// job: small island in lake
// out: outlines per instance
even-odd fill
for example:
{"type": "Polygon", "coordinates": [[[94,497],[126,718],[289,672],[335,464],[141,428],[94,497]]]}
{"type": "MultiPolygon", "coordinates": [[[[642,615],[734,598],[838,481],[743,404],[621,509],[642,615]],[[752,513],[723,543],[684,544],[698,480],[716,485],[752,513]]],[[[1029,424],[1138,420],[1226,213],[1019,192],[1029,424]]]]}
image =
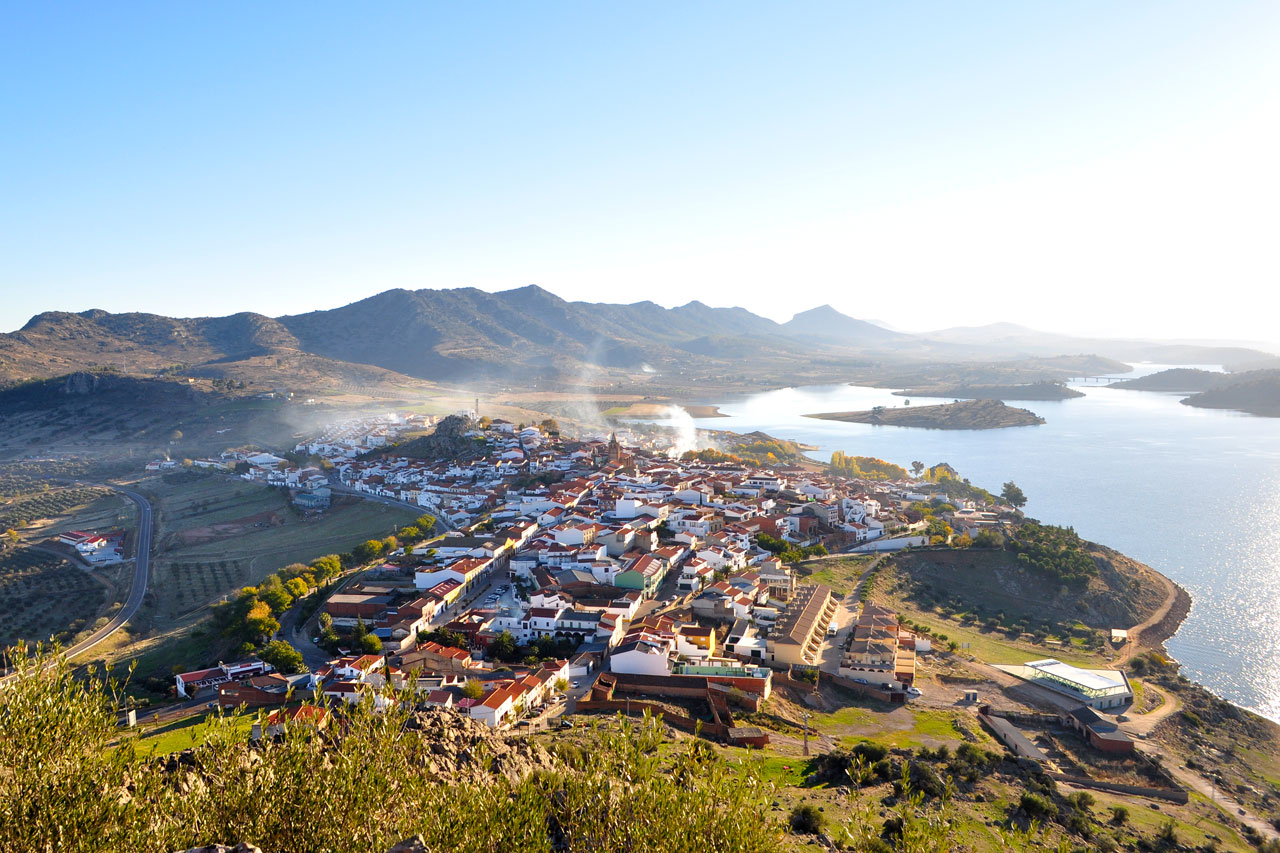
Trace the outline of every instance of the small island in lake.
{"type": "Polygon", "coordinates": [[[1041,382],[1014,384],[961,384],[928,386],[892,392],[898,396],[909,397],[934,397],[958,399],[1025,400],[1063,400],[1085,396],[1082,392],[1068,387],[1061,382],[1043,381],[1041,382]]]}
{"type": "Polygon", "coordinates": [[[993,429],[1044,424],[1045,420],[1029,410],[1009,406],[998,400],[980,399],[930,406],[907,406],[895,408],[878,407],[864,411],[821,413],[805,415],[814,418],[846,422],[934,429],[963,430],[993,429]]]}

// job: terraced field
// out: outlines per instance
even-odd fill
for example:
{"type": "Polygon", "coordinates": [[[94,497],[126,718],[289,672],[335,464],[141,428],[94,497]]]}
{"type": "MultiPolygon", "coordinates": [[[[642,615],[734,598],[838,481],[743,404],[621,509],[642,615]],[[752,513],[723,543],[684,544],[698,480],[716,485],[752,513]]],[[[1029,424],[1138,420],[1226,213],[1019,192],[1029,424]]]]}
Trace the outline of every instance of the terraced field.
{"type": "Polygon", "coordinates": [[[23,494],[10,498],[0,506],[0,531],[12,529],[20,530],[35,521],[63,516],[111,494],[110,490],[92,487],[71,487],[51,489],[33,494],[23,494]]]}
{"type": "Polygon", "coordinates": [[[316,518],[305,518],[289,506],[287,490],[241,480],[221,473],[183,471],[143,480],[138,487],[153,497],[159,520],[152,581],[146,605],[134,625],[140,629],[164,631],[190,617],[198,619],[201,610],[242,586],[253,585],[272,572],[293,562],[305,562],[325,554],[345,552],[366,539],[385,536],[418,516],[413,510],[352,498],[338,498],[330,511],[316,518]]]}
{"type": "Polygon", "coordinates": [[[54,555],[26,547],[10,547],[0,557],[0,644],[0,648],[8,647],[20,639],[30,642],[47,640],[55,636],[65,641],[76,632],[87,627],[105,602],[107,589],[87,572],[54,555]]]}

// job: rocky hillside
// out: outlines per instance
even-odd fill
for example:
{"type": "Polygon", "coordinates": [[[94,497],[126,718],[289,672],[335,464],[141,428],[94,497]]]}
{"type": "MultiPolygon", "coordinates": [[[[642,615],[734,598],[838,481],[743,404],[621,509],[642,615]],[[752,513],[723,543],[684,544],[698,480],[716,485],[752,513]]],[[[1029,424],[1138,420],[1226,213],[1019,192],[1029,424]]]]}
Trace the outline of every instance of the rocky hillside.
{"type": "MultiPolygon", "coordinates": [[[[264,370],[301,382],[351,383],[353,370],[394,385],[412,378],[449,383],[577,381],[593,371],[610,370],[625,375],[658,372],[671,377],[767,382],[839,381],[873,372],[869,379],[918,374],[915,365],[984,361],[993,357],[990,345],[894,332],[845,315],[828,306],[804,311],[782,324],[739,308],[715,308],[696,301],[671,309],[646,301],[627,304],[572,302],[532,285],[494,294],[472,288],[436,290],[390,290],[336,309],[272,318],[249,312],[214,318],[173,318],[141,313],[111,314],[102,310],[40,313],[18,331],[0,335],[0,383],[108,368],[138,375],[179,368],[184,374],[261,382],[264,370]]],[[[1055,349],[1057,340],[1048,335],[1047,352],[1030,353],[1018,343],[1000,350],[999,358],[1017,361],[984,365],[981,377],[932,373],[931,382],[1003,383],[1030,382],[1106,371],[1070,368],[1061,360],[1096,363],[1097,356],[1059,356],[1063,352],[1084,352],[1075,338],[1070,349],[1055,349]]],[[[1092,341],[1095,352],[1110,353],[1123,342],[1092,341]]],[[[923,384],[920,378],[890,385],[900,388],[923,384]]],[[[1204,359],[1194,347],[1181,355],[1204,359]]]]}
{"type": "Polygon", "coordinates": [[[666,850],[776,850],[779,824],[769,810],[769,792],[752,776],[737,771],[697,742],[658,754],[666,739],[661,725],[647,721],[553,741],[502,735],[450,709],[410,710],[404,696],[376,713],[368,703],[333,712],[316,707],[265,740],[249,741],[234,717],[212,716],[197,733],[203,745],[158,759],[130,731],[121,732],[113,691],[94,674],[77,679],[63,662],[51,668],[20,659],[17,677],[6,686],[0,732],[0,849],[7,852],[120,850],[164,853],[206,845],[248,843],[266,851],[362,853],[387,850],[401,840],[420,834],[423,848],[436,851],[666,850]]]}
{"type": "Polygon", "coordinates": [[[1093,628],[1129,627],[1140,623],[1155,613],[1166,600],[1167,586],[1154,570],[1119,553],[1093,543],[1085,543],[1085,553],[1094,560],[1098,573],[1083,585],[1065,585],[1019,562],[1015,552],[974,548],[959,550],[932,550],[907,553],[893,558],[894,567],[908,580],[912,598],[940,599],[957,596],[972,605],[979,605],[987,611],[1030,615],[1037,619],[1069,623],[1077,620],[1093,628]]]}
{"type": "Polygon", "coordinates": [[[459,415],[450,415],[441,420],[430,433],[401,443],[376,449],[366,454],[371,457],[390,455],[401,457],[432,459],[466,459],[474,457],[484,446],[482,442],[478,443],[466,433],[479,427],[475,421],[459,415]]]}

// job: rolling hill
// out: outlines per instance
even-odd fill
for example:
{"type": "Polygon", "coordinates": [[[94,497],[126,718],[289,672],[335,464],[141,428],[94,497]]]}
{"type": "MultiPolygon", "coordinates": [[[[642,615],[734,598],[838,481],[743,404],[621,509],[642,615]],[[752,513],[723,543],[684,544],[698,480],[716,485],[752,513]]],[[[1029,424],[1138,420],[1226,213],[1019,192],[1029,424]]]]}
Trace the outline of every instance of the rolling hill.
{"type": "MultiPolygon", "coordinates": [[[[447,383],[520,382],[570,383],[593,371],[629,375],[659,373],[694,380],[731,376],[740,382],[840,381],[869,368],[909,368],[926,363],[973,362],[996,350],[1002,358],[1024,358],[1075,352],[1131,351],[1136,344],[1049,336],[1012,326],[915,337],[847,316],[826,305],[802,312],[781,324],[739,308],[717,308],[695,301],[669,309],[648,301],[627,304],[572,302],[532,285],[495,294],[472,288],[433,290],[389,290],[335,309],[272,318],[249,312],[214,318],[171,318],[148,313],[44,312],[15,332],[0,335],[0,384],[108,369],[139,376],[182,375],[297,387],[346,386],[398,388],[423,380],[447,383]]],[[[1041,363],[1018,381],[1062,378],[1041,363]]],[[[1182,347],[1175,355],[1204,359],[1206,351],[1182,347]]],[[[1266,358],[1257,351],[1237,350],[1230,354],[1266,358]]]]}

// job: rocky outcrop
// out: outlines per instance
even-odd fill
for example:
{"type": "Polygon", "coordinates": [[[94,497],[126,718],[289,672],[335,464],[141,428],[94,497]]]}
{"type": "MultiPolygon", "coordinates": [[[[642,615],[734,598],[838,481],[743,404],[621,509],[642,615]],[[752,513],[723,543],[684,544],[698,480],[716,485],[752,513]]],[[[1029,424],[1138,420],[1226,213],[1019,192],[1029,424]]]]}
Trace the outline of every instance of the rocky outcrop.
{"type": "Polygon", "coordinates": [[[512,780],[517,780],[539,770],[551,769],[556,766],[555,760],[541,744],[524,739],[506,737],[496,733],[485,724],[450,710],[433,708],[415,712],[408,720],[407,727],[420,733],[430,745],[430,757],[426,759],[426,771],[438,776],[459,780],[485,774],[500,775],[512,780]]]}

